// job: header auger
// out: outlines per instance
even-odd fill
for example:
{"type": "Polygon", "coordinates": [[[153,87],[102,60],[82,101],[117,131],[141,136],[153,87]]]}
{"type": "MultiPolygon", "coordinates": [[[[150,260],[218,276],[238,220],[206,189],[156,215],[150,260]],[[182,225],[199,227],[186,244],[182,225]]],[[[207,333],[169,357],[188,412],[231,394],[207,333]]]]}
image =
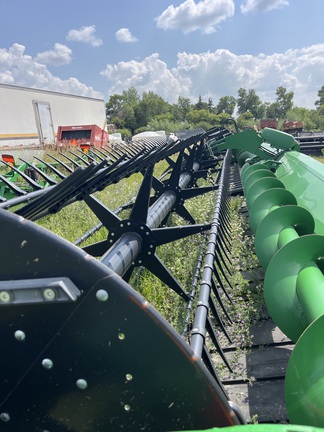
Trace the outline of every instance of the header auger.
{"type": "Polygon", "coordinates": [[[284,425],[248,425],[239,407],[229,397],[215,368],[211,353],[217,351],[230,372],[231,366],[219,342],[218,329],[231,341],[226,326],[231,321],[229,267],[231,242],[229,208],[231,196],[244,194],[255,239],[256,254],[265,270],[264,290],[267,306],[274,320],[284,333],[296,343],[287,369],[286,386],[287,411],[296,431],[308,432],[306,425],[324,427],[323,349],[321,339],[324,323],[323,265],[324,249],[323,188],[324,170],[321,164],[299,152],[299,146],[291,135],[268,129],[260,133],[251,128],[239,134],[222,127],[205,132],[200,130],[166,142],[151,139],[146,143],[122,144],[112,148],[74,150],[59,157],[51,155],[55,163],[49,163],[39,158],[35,165],[25,161],[18,167],[5,160],[12,177],[2,176],[0,213],[2,232],[0,278],[0,325],[3,343],[3,354],[1,358],[0,430],[65,432],[137,430],[165,431],[215,429],[228,427],[228,431],[287,431],[284,425]],[[181,336],[150,304],[129,285],[133,270],[144,266],[176,293],[187,312],[186,327],[181,336]],[[34,222],[79,200],[83,200],[101,222],[72,244],[38,226],[34,222]],[[158,256],[158,246],[192,235],[201,232],[202,240],[192,289],[183,286],[158,256]],[[99,200],[94,194],[138,172],[143,173],[143,180],[135,200],[122,206],[130,209],[129,217],[123,219],[99,200]],[[212,220],[199,225],[185,206],[186,200],[211,191],[217,192],[212,220]],[[107,238],[80,248],[81,243],[102,227],[108,228],[107,238]],[[154,165],[165,159],[170,165],[166,180],[154,177],[154,165]],[[172,211],[188,223],[182,226],[168,226],[167,222],[172,211]],[[209,186],[198,187],[198,179],[211,178],[209,186]],[[16,184],[17,177],[24,179],[24,186],[16,184]]]}
{"type": "Polygon", "coordinates": [[[255,249],[261,265],[266,269],[264,287],[266,303],[271,316],[282,331],[296,343],[288,365],[286,379],[286,399],[288,415],[293,423],[324,427],[324,370],[322,361],[324,350],[321,339],[324,329],[324,279],[323,275],[324,245],[323,205],[324,191],[324,170],[322,164],[298,152],[298,147],[292,136],[269,129],[259,133],[252,129],[224,139],[222,143],[211,144],[210,148],[223,149],[228,147],[235,149],[238,161],[242,164],[241,177],[252,228],[255,233],[255,249]]]}

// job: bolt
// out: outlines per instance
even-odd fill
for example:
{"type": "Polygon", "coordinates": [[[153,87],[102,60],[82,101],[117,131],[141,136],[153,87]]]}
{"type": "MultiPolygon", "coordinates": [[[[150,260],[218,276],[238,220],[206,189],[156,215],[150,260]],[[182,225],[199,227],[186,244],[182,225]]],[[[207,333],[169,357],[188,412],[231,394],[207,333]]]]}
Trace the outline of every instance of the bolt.
{"type": "Polygon", "coordinates": [[[25,341],[26,337],[25,333],[23,331],[19,330],[17,330],[14,334],[15,338],[19,341],[25,341]]]}
{"type": "Polygon", "coordinates": [[[6,291],[2,291],[1,293],[0,291],[0,302],[7,303],[10,301],[10,293],[6,291]]]}
{"type": "Polygon", "coordinates": [[[76,386],[81,390],[82,390],[86,389],[88,385],[86,380],[82,379],[78,379],[76,382],[76,386]]]}
{"type": "Polygon", "coordinates": [[[96,292],[96,297],[99,301],[103,302],[107,300],[108,300],[108,294],[106,290],[101,289],[96,292]]]}
{"type": "Polygon", "coordinates": [[[53,363],[51,359],[46,358],[42,360],[42,366],[46,369],[51,369],[53,367],[53,363]]]}
{"type": "Polygon", "coordinates": [[[46,288],[43,293],[44,298],[47,300],[51,301],[55,300],[56,295],[54,290],[50,288],[46,288]]]}
{"type": "Polygon", "coordinates": [[[4,412],[0,414],[0,419],[4,422],[9,422],[10,420],[10,415],[8,413],[4,412]]]}

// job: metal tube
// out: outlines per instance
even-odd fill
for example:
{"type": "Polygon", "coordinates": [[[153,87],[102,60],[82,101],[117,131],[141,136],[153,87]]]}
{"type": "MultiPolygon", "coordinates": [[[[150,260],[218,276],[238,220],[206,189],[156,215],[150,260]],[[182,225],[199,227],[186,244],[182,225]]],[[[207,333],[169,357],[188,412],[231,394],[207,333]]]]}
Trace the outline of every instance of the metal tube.
{"type": "Polygon", "coordinates": [[[278,249],[279,249],[286,244],[295,239],[299,237],[299,236],[294,227],[290,226],[288,226],[281,230],[278,237],[278,249]]]}
{"type": "Polygon", "coordinates": [[[8,209],[18,205],[32,200],[46,193],[50,190],[56,186],[54,185],[50,186],[45,189],[34,191],[22,196],[15,198],[13,198],[0,204],[0,208],[4,209],[8,209]]]}
{"type": "Polygon", "coordinates": [[[324,314],[324,277],[321,271],[315,262],[309,262],[301,269],[297,277],[297,282],[296,287],[298,299],[303,308],[308,324],[310,324],[322,315],[324,314]]]}
{"type": "Polygon", "coordinates": [[[122,235],[115,244],[114,247],[110,248],[105,255],[101,258],[101,262],[112,270],[119,275],[122,276],[125,274],[128,269],[136,259],[140,252],[142,247],[142,240],[140,236],[133,232],[129,232],[122,235]]]}
{"type": "MultiPolygon", "coordinates": [[[[123,276],[140,254],[142,250],[142,240],[140,236],[133,232],[128,232],[121,236],[119,240],[110,248],[102,258],[101,262],[111,269],[120,276],[123,276]]],[[[160,226],[162,222],[176,204],[177,198],[176,192],[169,190],[164,192],[150,208],[148,212],[146,224],[149,228],[156,228],[160,226]]],[[[192,178],[193,174],[186,172],[181,174],[179,180],[179,187],[184,188],[189,184],[192,178]]],[[[197,171],[199,168],[199,163],[193,163],[193,171],[197,171]]]]}
{"type": "Polygon", "coordinates": [[[176,194],[172,191],[168,191],[163,194],[151,207],[148,214],[147,221],[147,226],[150,228],[155,228],[159,226],[170,211],[176,203],[176,194]]]}

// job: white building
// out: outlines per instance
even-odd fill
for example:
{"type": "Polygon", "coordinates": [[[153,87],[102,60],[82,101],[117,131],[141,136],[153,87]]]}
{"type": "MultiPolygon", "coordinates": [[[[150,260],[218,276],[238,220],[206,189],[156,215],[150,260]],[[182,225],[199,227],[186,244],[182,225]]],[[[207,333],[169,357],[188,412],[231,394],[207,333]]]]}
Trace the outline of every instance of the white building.
{"type": "Polygon", "coordinates": [[[42,146],[55,143],[55,137],[58,126],[94,124],[105,130],[106,119],[105,112],[105,104],[104,100],[29,88],[0,84],[0,150],[34,146],[42,146]]]}

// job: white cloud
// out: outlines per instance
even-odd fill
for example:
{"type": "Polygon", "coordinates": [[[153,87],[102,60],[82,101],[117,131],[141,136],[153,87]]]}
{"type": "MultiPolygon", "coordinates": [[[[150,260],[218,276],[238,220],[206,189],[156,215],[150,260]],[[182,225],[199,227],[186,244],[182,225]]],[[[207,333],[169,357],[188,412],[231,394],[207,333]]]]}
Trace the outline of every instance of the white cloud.
{"type": "Polygon", "coordinates": [[[121,62],[114,65],[108,65],[101,75],[105,76],[111,85],[109,94],[120,93],[133,85],[140,92],[152,90],[171,103],[176,102],[179,95],[189,97],[194,103],[200,94],[206,102],[210,96],[216,104],[221,96],[230,95],[237,97],[237,90],[241,87],[248,89],[254,89],[263,102],[273,102],[276,97],[275,92],[278,86],[282,86],[295,93],[294,100],[295,105],[314,109],[314,103],[317,98],[317,93],[323,84],[322,72],[324,68],[324,43],[300,49],[296,49],[270,55],[260,54],[256,56],[248,55],[237,55],[227,50],[221,49],[211,52],[191,54],[186,52],[178,53],[177,67],[171,69],[160,59],[158,54],[153,54],[142,61],[121,62]]]}
{"type": "MultiPolygon", "coordinates": [[[[145,58],[141,61],[131,60],[108,65],[100,74],[107,79],[107,85],[110,94],[119,93],[133,86],[141,93],[145,91],[153,91],[171,103],[176,102],[179,95],[190,98],[194,103],[200,94],[205,101],[211,96],[215,105],[221,96],[230,95],[237,97],[237,90],[241,87],[248,89],[254,89],[263,102],[273,102],[276,97],[275,92],[277,87],[282,85],[289,91],[294,91],[294,105],[310,108],[314,108],[314,103],[317,98],[317,93],[323,84],[324,56],[324,43],[309,46],[301,49],[290,49],[284,52],[267,55],[261,53],[255,57],[249,54],[238,55],[228,50],[220,49],[213,52],[193,53],[182,52],[178,53],[176,66],[171,68],[155,53],[145,58]]],[[[0,49],[0,82],[10,84],[74,94],[85,96],[102,98],[102,94],[82,83],[75,77],[64,80],[52,74],[40,60],[40,54],[35,58],[26,54],[24,45],[14,44],[10,49],[0,49]]]]}
{"type": "Polygon", "coordinates": [[[166,9],[162,13],[156,20],[157,24],[157,27],[165,30],[174,29],[181,29],[185,34],[199,29],[202,33],[207,34],[215,32],[219,24],[233,16],[235,7],[233,0],[201,0],[196,4],[194,0],[186,0],[177,7],[171,5],[166,9]]]}
{"type": "Polygon", "coordinates": [[[72,50],[68,47],[59,43],[55,43],[54,48],[51,50],[38,53],[35,59],[37,62],[42,63],[48,65],[58,66],[65,65],[71,63],[72,57],[72,50]]]}
{"type": "Polygon", "coordinates": [[[95,25],[90,25],[92,26],[84,26],[80,29],[76,30],[77,29],[73,29],[69,30],[67,37],[66,36],[67,40],[79,42],[92,45],[93,47],[97,47],[103,44],[103,41],[95,36],[95,25]]]}
{"type": "MultiPolygon", "coordinates": [[[[14,84],[14,80],[10,71],[8,70],[3,70],[5,71],[0,71],[0,83],[5,84],[14,84]]],[[[0,59],[1,57],[1,52],[0,54],[0,59]]]]}
{"type": "Polygon", "coordinates": [[[127,28],[120,28],[115,34],[116,40],[123,43],[134,43],[138,41],[138,39],[132,35],[129,29],[127,28]]]}
{"type": "Polygon", "coordinates": [[[16,43],[10,49],[0,49],[0,82],[4,84],[9,84],[33,88],[48,90],[97,98],[102,98],[102,94],[80,82],[77,78],[72,77],[66,80],[63,80],[56,76],[52,75],[45,65],[30,56],[25,54],[25,46],[16,43]]]}
{"type": "Polygon", "coordinates": [[[241,12],[244,14],[251,12],[257,12],[262,13],[281,8],[289,5],[289,1],[287,0],[245,0],[241,5],[241,12]]]}
{"type": "Polygon", "coordinates": [[[106,77],[108,81],[112,83],[110,90],[110,94],[122,92],[123,89],[127,89],[133,85],[139,93],[146,91],[153,91],[161,96],[166,100],[170,100],[177,99],[177,95],[186,95],[191,84],[190,79],[186,78],[177,77],[175,73],[169,69],[166,63],[159,59],[159,55],[154,53],[140,62],[134,60],[127,62],[120,62],[114,65],[107,65],[106,69],[99,74],[106,77]]]}

